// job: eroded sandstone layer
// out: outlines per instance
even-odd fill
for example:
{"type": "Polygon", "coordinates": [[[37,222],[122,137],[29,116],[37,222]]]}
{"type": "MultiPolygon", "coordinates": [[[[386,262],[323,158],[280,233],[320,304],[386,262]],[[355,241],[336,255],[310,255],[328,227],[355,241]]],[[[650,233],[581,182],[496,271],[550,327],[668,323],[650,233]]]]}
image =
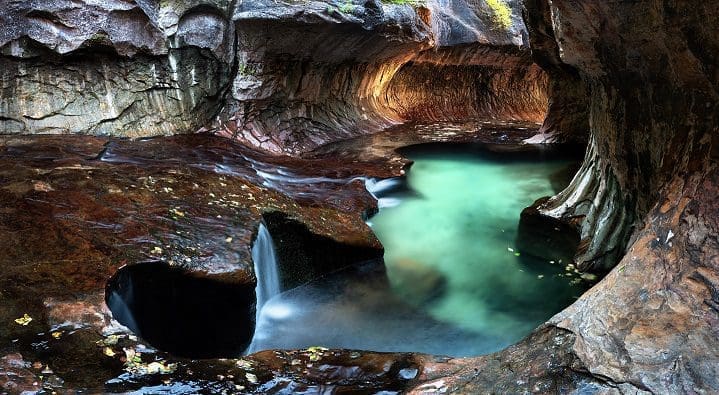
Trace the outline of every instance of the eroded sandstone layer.
{"type": "Polygon", "coordinates": [[[135,137],[184,133],[197,130],[206,124],[221,105],[224,90],[229,82],[234,41],[232,27],[220,8],[177,2],[160,7],[154,2],[105,1],[101,2],[37,1],[9,1],[0,12],[0,67],[3,71],[0,90],[3,99],[0,103],[0,134],[85,134],[135,137]]]}
{"type": "Polygon", "coordinates": [[[518,0],[504,3],[496,10],[484,3],[430,1],[409,5],[386,4],[379,1],[320,1],[282,3],[262,0],[237,2],[221,1],[178,2],[12,2],[0,12],[0,21],[6,26],[0,34],[1,61],[4,72],[1,88],[5,99],[0,108],[0,132],[7,134],[50,133],[142,137],[193,132],[208,129],[275,153],[300,154],[327,142],[377,131],[405,121],[452,121],[485,118],[541,122],[547,105],[547,77],[531,60],[518,0]]]}
{"type": "Polygon", "coordinates": [[[418,3],[414,5],[389,5],[373,1],[338,4],[316,1],[293,5],[256,1],[239,4],[234,12],[238,41],[238,72],[233,83],[232,96],[219,118],[224,133],[273,152],[302,153],[328,142],[377,131],[405,121],[460,120],[487,118],[541,122],[547,105],[547,80],[543,71],[532,64],[518,2],[508,2],[506,20],[500,19],[486,3],[471,5],[463,1],[418,3]]]}

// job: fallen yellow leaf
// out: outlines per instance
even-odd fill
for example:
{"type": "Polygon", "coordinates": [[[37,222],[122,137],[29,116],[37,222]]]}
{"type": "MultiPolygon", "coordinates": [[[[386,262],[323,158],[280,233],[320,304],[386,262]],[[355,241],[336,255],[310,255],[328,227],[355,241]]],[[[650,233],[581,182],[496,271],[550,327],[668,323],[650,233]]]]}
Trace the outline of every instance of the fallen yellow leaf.
{"type": "Polygon", "coordinates": [[[17,324],[25,326],[29,324],[33,319],[26,313],[22,317],[14,320],[17,324]]]}

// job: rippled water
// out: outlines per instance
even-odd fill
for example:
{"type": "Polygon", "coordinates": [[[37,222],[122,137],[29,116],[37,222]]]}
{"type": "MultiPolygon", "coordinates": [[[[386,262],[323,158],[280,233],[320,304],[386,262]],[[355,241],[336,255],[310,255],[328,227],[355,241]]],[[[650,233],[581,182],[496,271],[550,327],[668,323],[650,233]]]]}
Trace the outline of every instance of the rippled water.
{"type": "Polygon", "coordinates": [[[380,262],[366,262],[281,294],[265,305],[260,322],[263,343],[258,348],[297,348],[315,345],[383,351],[413,351],[459,356],[484,354],[498,350],[518,341],[540,324],[571,303],[586,289],[573,275],[567,276],[564,263],[537,259],[519,251],[514,244],[520,211],[539,197],[553,194],[566,183],[567,169],[572,163],[565,160],[542,160],[541,156],[518,158],[516,154],[495,155],[467,144],[449,149],[424,146],[405,150],[404,154],[415,161],[404,184],[385,182],[390,189],[372,191],[385,201],[379,214],[371,219],[371,225],[385,247],[385,266],[380,262]]]}

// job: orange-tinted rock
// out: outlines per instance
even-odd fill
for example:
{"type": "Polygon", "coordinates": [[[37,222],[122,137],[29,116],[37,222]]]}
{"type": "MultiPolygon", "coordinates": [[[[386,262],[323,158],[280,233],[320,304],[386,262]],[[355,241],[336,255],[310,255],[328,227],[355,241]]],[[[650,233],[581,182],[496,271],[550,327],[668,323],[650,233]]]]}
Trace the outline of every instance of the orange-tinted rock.
{"type": "Polygon", "coordinates": [[[581,239],[576,260],[584,270],[611,270],[606,278],[523,342],[500,353],[472,361],[455,361],[462,369],[442,371],[431,379],[451,392],[557,392],[686,393],[719,391],[717,316],[717,280],[719,276],[719,211],[716,139],[719,120],[717,58],[719,12],[714,5],[623,1],[608,3],[563,0],[531,2],[527,10],[550,10],[552,18],[539,24],[548,38],[555,37],[560,61],[578,71],[588,90],[591,134],[584,164],[567,190],[537,206],[542,215],[578,224],[581,239]],[[563,338],[560,349],[553,347],[563,338]],[[530,359],[512,357],[526,354],[530,359]]]}

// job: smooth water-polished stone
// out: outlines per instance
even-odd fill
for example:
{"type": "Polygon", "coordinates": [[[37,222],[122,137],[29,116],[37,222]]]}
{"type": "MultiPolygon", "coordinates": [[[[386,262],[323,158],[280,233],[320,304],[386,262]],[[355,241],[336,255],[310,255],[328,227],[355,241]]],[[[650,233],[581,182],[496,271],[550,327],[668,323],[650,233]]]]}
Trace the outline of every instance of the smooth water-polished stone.
{"type": "MultiPolygon", "coordinates": [[[[189,306],[202,302],[203,287],[193,288],[197,283],[224,284],[232,294],[239,289],[236,312],[215,303],[216,314],[239,314],[253,308],[255,282],[250,247],[264,210],[281,211],[306,224],[309,231],[339,242],[381,252],[381,246],[362,220],[361,212],[375,203],[362,184],[331,176],[344,172],[353,178],[359,168],[335,166],[312,162],[293,160],[283,164],[263,161],[263,155],[221,138],[201,135],[136,141],[77,136],[3,137],[0,141],[0,237],[2,275],[0,279],[0,345],[8,361],[20,358],[25,362],[9,362],[41,385],[51,385],[42,370],[51,370],[64,381],[62,388],[103,389],[104,382],[128,369],[133,372],[167,369],[172,362],[166,353],[142,347],[143,341],[115,323],[104,301],[118,289],[112,285],[104,296],[107,281],[123,266],[123,273],[150,268],[133,283],[132,295],[118,294],[137,314],[138,302],[145,297],[153,300],[140,303],[146,308],[158,309],[142,313],[164,321],[162,325],[185,325],[185,340],[158,332],[136,327],[149,343],[170,351],[180,343],[204,336],[203,341],[214,341],[210,328],[222,324],[222,316],[212,317],[213,309],[195,311],[206,316],[187,325],[189,306]],[[272,175],[288,167],[331,181],[308,184],[285,183],[272,175]],[[152,359],[134,361],[122,348],[166,362],[163,368],[151,365],[152,359]],[[168,274],[154,276],[151,270],[166,266],[168,274]],[[174,340],[172,347],[163,345],[165,340],[174,340]],[[179,314],[167,314],[176,308],[179,314]],[[115,345],[121,337],[122,347],[115,345]]],[[[252,331],[253,320],[237,323],[237,333],[252,331]]],[[[21,385],[22,380],[0,375],[3,385],[21,385]]],[[[184,350],[177,354],[200,355],[211,350],[184,350]]],[[[229,304],[235,296],[226,295],[220,299],[229,304]]],[[[242,344],[235,344],[235,353],[242,352],[242,344]]]]}

